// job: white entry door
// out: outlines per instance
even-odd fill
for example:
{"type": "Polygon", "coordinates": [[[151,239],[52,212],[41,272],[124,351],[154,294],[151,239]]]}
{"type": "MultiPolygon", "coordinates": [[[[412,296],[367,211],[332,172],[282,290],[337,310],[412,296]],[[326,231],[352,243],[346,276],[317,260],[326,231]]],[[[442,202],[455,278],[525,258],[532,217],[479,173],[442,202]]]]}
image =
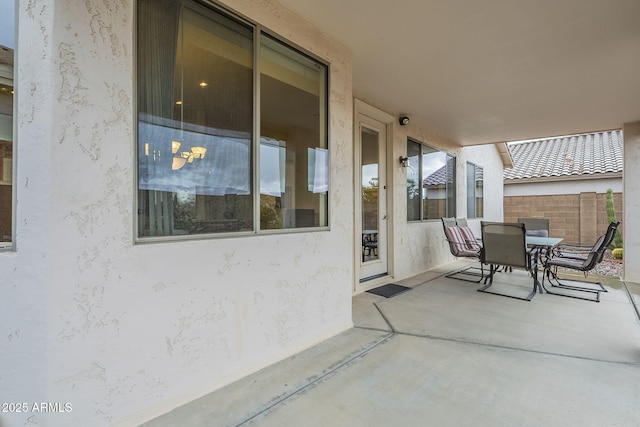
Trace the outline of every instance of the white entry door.
{"type": "Polygon", "coordinates": [[[358,254],[360,265],[360,283],[386,275],[388,271],[387,198],[386,157],[387,145],[387,125],[363,114],[357,114],[359,129],[358,135],[359,165],[358,192],[359,196],[356,200],[359,219],[357,223],[361,238],[361,250],[358,254]]]}

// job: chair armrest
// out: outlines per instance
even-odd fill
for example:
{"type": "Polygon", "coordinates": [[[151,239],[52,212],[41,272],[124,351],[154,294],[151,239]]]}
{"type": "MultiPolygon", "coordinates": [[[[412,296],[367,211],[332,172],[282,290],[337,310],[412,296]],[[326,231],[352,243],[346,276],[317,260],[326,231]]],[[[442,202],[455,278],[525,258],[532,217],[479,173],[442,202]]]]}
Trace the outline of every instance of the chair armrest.
{"type": "Polygon", "coordinates": [[[553,248],[552,253],[553,256],[566,258],[577,259],[585,259],[589,254],[593,248],[592,246],[572,245],[560,245],[553,248]]]}

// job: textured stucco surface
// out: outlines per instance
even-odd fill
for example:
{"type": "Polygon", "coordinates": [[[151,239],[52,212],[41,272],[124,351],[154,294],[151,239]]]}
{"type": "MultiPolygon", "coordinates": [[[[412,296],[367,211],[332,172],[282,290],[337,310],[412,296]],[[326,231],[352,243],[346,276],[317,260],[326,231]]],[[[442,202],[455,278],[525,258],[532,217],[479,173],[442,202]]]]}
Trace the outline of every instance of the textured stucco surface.
{"type": "MultiPolygon", "coordinates": [[[[145,421],[351,327],[351,298],[355,275],[353,168],[353,101],[350,51],[273,1],[227,0],[226,5],[330,63],[330,231],[145,244],[136,244],[133,234],[135,183],[134,1],[63,0],[19,2],[16,157],[17,191],[15,251],[0,253],[0,402],[70,402],[73,410],[66,413],[0,414],[0,425],[127,425],[145,421]]],[[[459,149],[456,144],[420,128],[401,129],[395,125],[390,169],[393,188],[393,271],[396,277],[407,277],[451,260],[439,222],[406,223],[406,178],[394,159],[405,153],[407,135],[457,155],[460,166],[469,160],[485,168],[485,197],[496,204],[485,203],[485,218],[500,219],[502,210],[502,165],[493,146],[459,149]]],[[[458,212],[466,212],[464,181],[461,167],[458,176],[458,212]]]]}
{"type": "Polygon", "coordinates": [[[0,255],[2,315],[0,393],[2,402],[70,402],[71,413],[0,415],[0,425],[108,425],[119,422],[136,422],[159,414],[351,327],[352,244],[351,137],[351,58],[347,51],[272,1],[229,1],[230,6],[331,63],[331,231],[155,244],[134,244],[133,232],[135,184],[134,163],[134,1],[87,1],[23,2],[19,3],[17,173],[18,198],[16,251],[0,255]]]}
{"type": "Polygon", "coordinates": [[[640,257],[640,240],[630,237],[631,233],[637,235],[633,225],[637,223],[637,215],[634,214],[640,209],[640,170],[637,166],[640,162],[640,121],[636,122],[626,123],[623,128],[624,138],[624,188],[623,192],[624,196],[624,215],[623,224],[627,224],[623,235],[624,249],[624,280],[631,282],[640,283],[640,265],[637,261],[640,257]]]}
{"type": "MultiPolygon", "coordinates": [[[[399,128],[396,134],[393,159],[398,159],[400,155],[406,155],[406,143],[407,137],[448,152],[456,157],[457,217],[466,217],[466,163],[471,162],[483,168],[484,178],[484,218],[469,219],[469,225],[476,235],[480,236],[480,220],[502,221],[503,209],[503,191],[502,180],[503,166],[498,152],[493,145],[459,148],[453,142],[422,129],[409,129],[399,128]]],[[[391,162],[394,166],[394,177],[396,184],[394,188],[395,242],[394,240],[395,266],[394,270],[396,278],[405,278],[444,264],[454,261],[443,233],[442,222],[439,220],[408,222],[406,218],[406,171],[395,162],[391,162]]]]}

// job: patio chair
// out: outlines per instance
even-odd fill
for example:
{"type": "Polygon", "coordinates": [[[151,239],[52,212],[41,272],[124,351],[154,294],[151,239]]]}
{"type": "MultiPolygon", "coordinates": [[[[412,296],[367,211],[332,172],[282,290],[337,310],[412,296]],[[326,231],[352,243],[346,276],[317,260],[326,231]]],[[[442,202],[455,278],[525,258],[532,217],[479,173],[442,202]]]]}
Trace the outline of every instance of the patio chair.
{"type": "Polygon", "coordinates": [[[362,261],[365,262],[367,256],[373,255],[377,256],[378,243],[377,238],[377,233],[362,233],[362,261]]]}
{"type": "MultiPolygon", "coordinates": [[[[559,256],[567,258],[571,258],[585,260],[589,254],[592,246],[571,245],[559,245],[554,251],[554,256],[559,256]]],[[[603,243],[605,251],[602,252],[598,263],[602,261],[606,250],[612,243],[620,223],[619,221],[617,222],[611,222],[608,226],[606,233],[605,232],[606,237],[603,243]]]]}
{"type": "MultiPolygon", "coordinates": [[[[444,233],[452,255],[457,258],[473,258],[480,261],[480,252],[482,247],[469,227],[460,227],[457,223],[455,218],[441,218],[443,225],[444,233]]],[[[478,283],[485,278],[483,265],[481,263],[480,268],[474,266],[470,266],[446,275],[446,277],[478,283]]]]}
{"type": "Polygon", "coordinates": [[[526,236],[549,237],[549,219],[543,218],[518,218],[518,223],[521,223],[525,224],[526,230],[526,236]]]}
{"type": "Polygon", "coordinates": [[[545,261],[545,268],[543,278],[542,286],[548,293],[599,302],[600,292],[608,292],[600,282],[587,282],[570,279],[564,279],[562,283],[558,277],[558,268],[563,268],[576,271],[582,271],[586,278],[588,272],[603,260],[605,252],[613,240],[620,222],[611,222],[608,227],[606,232],[598,238],[595,244],[586,251],[582,248],[578,248],[570,246],[563,246],[555,250],[553,255],[545,261]],[[594,294],[594,298],[587,298],[574,295],[562,294],[547,290],[544,284],[546,278],[552,287],[567,290],[584,292],[594,294]],[[568,282],[581,283],[582,286],[566,284],[568,282]]]}
{"type": "Polygon", "coordinates": [[[481,228],[483,247],[481,257],[481,263],[490,265],[490,271],[485,281],[486,285],[477,291],[506,297],[529,301],[534,297],[538,289],[536,257],[527,250],[526,239],[526,229],[523,223],[482,222],[481,228]],[[521,297],[488,290],[493,284],[493,276],[500,267],[510,267],[519,268],[529,272],[533,280],[533,290],[527,297],[521,297]]]}
{"type": "MultiPolygon", "coordinates": [[[[549,230],[550,228],[549,219],[545,218],[518,218],[518,223],[522,223],[525,224],[526,236],[539,237],[549,237],[549,230]]],[[[549,255],[546,251],[540,254],[545,257],[549,255]]]]}

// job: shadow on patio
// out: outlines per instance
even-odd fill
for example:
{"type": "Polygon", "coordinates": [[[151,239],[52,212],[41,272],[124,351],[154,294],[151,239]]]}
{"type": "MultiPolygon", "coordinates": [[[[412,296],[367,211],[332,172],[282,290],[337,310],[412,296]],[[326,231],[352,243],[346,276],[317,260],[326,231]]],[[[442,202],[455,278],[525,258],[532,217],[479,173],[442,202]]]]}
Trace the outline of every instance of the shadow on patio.
{"type": "MultiPolygon", "coordinates": [[[[149,426],[255,425],[260,426],[530,426],[549,425],[578,426],[640,426],[640,325],[636,308],[640,302],[640,286],[608,278],[600,304],[540,293],[530,302],[476,292],[479,285],[447,278],[442,275],[461,265],[455,263],[396,283],[411,287],[409,291],[388,299],[369,293],[360,294],[353,299],[354,328],[316,346],[149,422],[149,426]]],[[[531,279],[523,271],[497,274],[495,281],[527,294],[531,287],[531,279]]]]}

